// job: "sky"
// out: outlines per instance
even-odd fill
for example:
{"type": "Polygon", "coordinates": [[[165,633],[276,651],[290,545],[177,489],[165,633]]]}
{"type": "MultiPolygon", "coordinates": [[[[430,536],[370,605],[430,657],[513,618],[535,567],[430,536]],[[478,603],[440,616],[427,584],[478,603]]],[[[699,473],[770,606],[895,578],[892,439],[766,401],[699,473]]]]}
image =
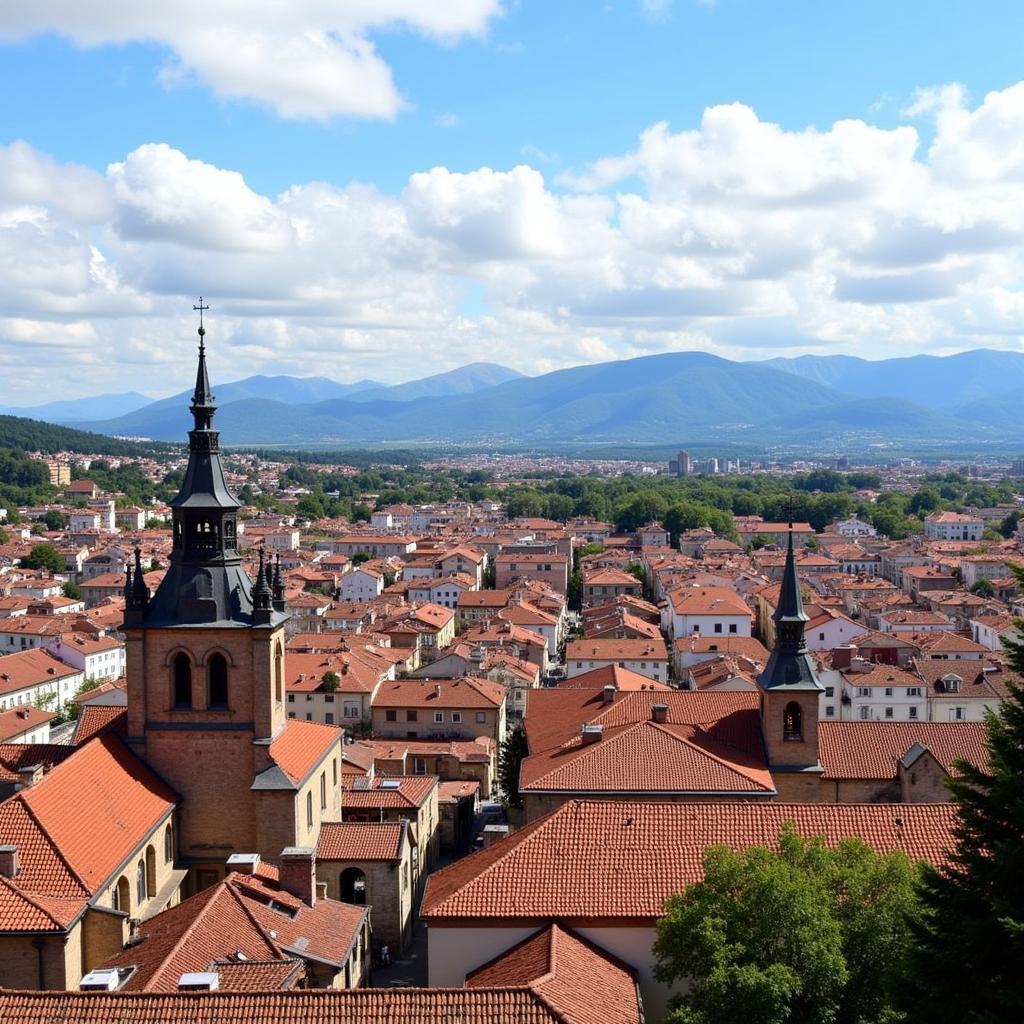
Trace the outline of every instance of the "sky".
{"type": "Polygon", "coordinates": [[[187,387],[193,368],[196,297],[206,296],[211,369],[215,381],[278,373],[395,383],[487,359],[532,374],[583,363],[695,348],[734,359],[841,353],[871,358],[1024,346],[1024,8],[1020,2],[753,0],[117,0],[4,0],[0,12],[0,347],[10,383],[3,404],[24,405],[129,389],[160,396],[187,387]]]}

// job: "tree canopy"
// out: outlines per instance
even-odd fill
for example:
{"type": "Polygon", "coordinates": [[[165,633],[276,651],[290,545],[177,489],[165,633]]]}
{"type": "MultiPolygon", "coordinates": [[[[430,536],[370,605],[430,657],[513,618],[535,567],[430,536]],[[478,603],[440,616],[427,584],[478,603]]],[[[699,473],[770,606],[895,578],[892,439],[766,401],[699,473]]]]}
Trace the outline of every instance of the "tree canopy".
{"type": "Polygon", "coordinates": [[[869,1024],[898,1019],[894,1008],[911,925],[916,915],[918,869],[901,852],[880,855],[859,840],[849,839],[830,849],[821,837],[803,838],[787,823],[780,834],[778,851],[756,846],[740,852],[717,846],[705,851],[705,878],[667,901],[655,944],[656,977],[667,984],[689,979],[688,991],[674,998],[668,1022],[680,1024],[869,1024]]]}
{"type": "MultiPolygon", "coordinates": [[[[1024,1019],[1024,690],[1008,679],[1009,697],[986,720],[987,767],[960,762],[949,785],[959,810],[955,849],[945,867],[925,870],[923,893],[924,914],[916,935],[917,940],[907,1004],[909,1019],[922,1024],[1017,1024],[1024,1019]]],[[[1018,676],[1024,674],[1024,642],[1006,642],[1009,665],[1018,676]]],[[[1024,571],[1013,569],[1023,586],[1024,571]]]]}
{"type": "Polygon", "coordinates": [[[66,570],[65,559],[53,545],[48,543],[42,543],[34,546],[26,557],[21,560],[21,566],[30,569],[45,569],[57,574],[66,570]]]}

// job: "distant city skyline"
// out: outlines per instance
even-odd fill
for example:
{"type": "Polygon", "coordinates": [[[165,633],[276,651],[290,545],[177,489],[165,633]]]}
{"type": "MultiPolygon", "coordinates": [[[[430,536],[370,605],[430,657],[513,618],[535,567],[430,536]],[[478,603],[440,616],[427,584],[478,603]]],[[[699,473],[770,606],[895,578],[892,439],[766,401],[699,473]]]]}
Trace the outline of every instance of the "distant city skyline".
{"type": "Polygon", "coordinates": [[[290,4],[281,16],[216,0],[121,4],[86,10],[59,0],[12,0],[0,10],[0,78],[4,127],[0,142],[0,351],[19,387],[4,403],[17,406],[132,389],[160,397],[188,386],[180,354],[195,341],[192,304],[200,293],[210,297],[209,340],[227,381],[258,373],[400,382],[487,359],[527,373],[667,351],[705,350],[734,360],[817,353],[881,358],[979,348],[1022,349],[1024,202],[1019,185],[1024,169],[1024,8],[1006,3],[929,5],[870,2],[842,9],[740,0],[624,0],[612,3],[469,0],[429,6],[398,0],[290,4]]]}

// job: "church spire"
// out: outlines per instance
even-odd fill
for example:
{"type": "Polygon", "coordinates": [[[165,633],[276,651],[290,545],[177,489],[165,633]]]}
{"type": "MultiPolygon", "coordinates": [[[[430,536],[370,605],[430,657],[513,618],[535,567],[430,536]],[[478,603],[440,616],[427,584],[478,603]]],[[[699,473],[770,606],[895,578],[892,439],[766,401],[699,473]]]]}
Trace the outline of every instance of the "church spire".
{"type": "MultiPolygon", "coordinates": [[[[203,313],[210,308],[201,297],[194,309],[200,313],[198,359],[195,390],[189,407],[195,423],[189,433],[189,459],[180,491],[171,502],[173,517],[173,541],[168,570],[156,593],[141,614],[139,625],[164,627],[206,624],[241,626],[269,624],[270,620],[256,621],[253,605],[253,584],[244,569],[237,543],[239,501],[228,487],[220,453],[218,432],[212,427],[215,409],[207,368],[203,313]]],[[[139,587],[141,576],[138,564],[134,572],[133,591],[139,587]]],[[[264,570],[264,585],[269,590],[264,570]]]]}
{"type": "Polygon", "coordinates": [[[809,618],[804,610],[793,544],[793,525],[790,521],[784,572],[777,607],[772,617],[776,625],[776,642],[768,663],[757,680],[763,689],[821,689],[806,643],[805,625],[809,618]]]}

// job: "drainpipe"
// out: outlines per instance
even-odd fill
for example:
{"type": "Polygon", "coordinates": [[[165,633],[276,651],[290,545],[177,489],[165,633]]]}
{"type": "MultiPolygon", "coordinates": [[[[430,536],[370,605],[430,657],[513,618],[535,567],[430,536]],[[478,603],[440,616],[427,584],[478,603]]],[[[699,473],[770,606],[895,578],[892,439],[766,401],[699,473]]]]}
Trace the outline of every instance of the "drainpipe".
{"type": "Polygon", "coordinates": [[[44,952],[46,945],[46,939],[41,936],[37,936],[32,941],[33,947],[37,950],[38,958],[38,989],[43,991],[44,987],[44,952]]]}

